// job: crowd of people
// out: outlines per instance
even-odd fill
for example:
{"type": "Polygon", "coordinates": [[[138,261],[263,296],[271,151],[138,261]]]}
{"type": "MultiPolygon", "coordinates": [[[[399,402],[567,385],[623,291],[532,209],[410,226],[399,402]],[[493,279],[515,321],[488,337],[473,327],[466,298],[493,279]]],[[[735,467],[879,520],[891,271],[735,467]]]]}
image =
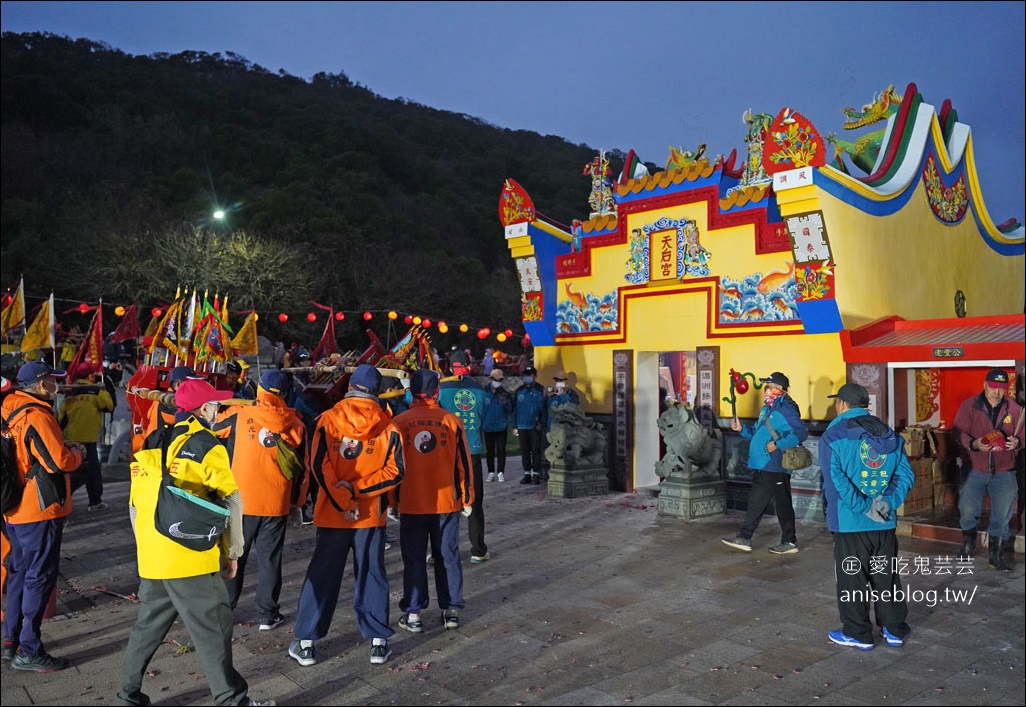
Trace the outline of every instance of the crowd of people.
{"type": "MultiPolygon", "coordinates": [[[[167,375],[170,394],[153,403],[133,463],[129,509],[137,546],[139,614],[124,654],[117,704],[149,705],[141,683],[149,662],[176,619],[190,630],[216,704],[275,704],[254,699],[232,663],[232,631],[249,564],[257,565],[255,607],[260,631],[275,630],[289,619],[281,612],[282,552],[291,514],[317,528],[316,541],[300,593],[288,655],[302,667],[317,664],[316,643],[329,634],[350,554],[355,575],[352,604],[361,635],[370,642],[370,663],[387,663],[392,629],[385,552],[395,540],[385,531],[390,520],[397,521],[404,574],[397,627],[420,634],[431,602],[428,574],[431,565],[441,626],[457,630],[465,607],[460,526],[466,518],[471,564],[491,559],[485,536],[485,483],[505,481],[508,429],[520,440],[525,484],[538,484],[547,476],[542,454],[552,406],[580,403],[565,371],[557,371],[550,386],[542,387],[532,364],[522,366],[520,383],[510,391],[503,368],[492,366],[484,381],[465,374],[443,375],[425,368],[411,372],[407,387],[370,364],[355,365],[343,397],[329,405],[311,391],[305,367],[268,368],[254,381],[240,363],[214,383],[188,366],[176,366],[167,375]],[[161,524],[159,508],[166,486],[223,509],[224,527],[210,529],[211,546],[201,550],[186,544],[205,537],[161,524]]],[[[96,451],[97,415],[113,408],[112,393],[100,371],[77,369],[58,414],[52,404],[68,373],[31,361],[18,369],[14,388],[4,391],[3,416],[14,444],[23,496],[4,512],[4,535],[10,540],[2,657],[18,670],[50,672],[68,668],[69,660],[49,654],[39,633],[45,609],[57,583],[63,529],[76,487],[86,485],[89,512],[104,510],[96,451]]],[[[869,411],[870,397],[863,386],[846,382],[833,396],[836,415],[818,442],[828,526],[833,534],[840,628],[827,634],[832,642],[865,651],[875,647],[870,608],[886,644],[900,647],[911,632],[897,572],[869,569],[898,555],[895,512],[915,481],[900,436],[869,411]],[[868,587],[889,598],[872,602],[847,599],[868,587]],[[860,560],[861,572],[840,571],[853,558],[860,560]]],[[[973,554],[983,495],[990,494],[990,566],[1008,572],[1003,556],[1016,496],[1014,458],[1023,445],[1022,407],[1007,397],[1008,375],[996,368],[986,374],[983,391],[963,403],[955,423],[972,466],[959,494],[966,555],[973,554]]],[[[784,373],[776,372],[762,379],[764,406],[751,426],[732,419],[731,427],[750,442],[751,495],[739,533],[723,541],[747,553],[761,516],[774,505],[782,536],[768,551],[786,556],[799,551],[784,451],[801,445],[808,436],[784,373]]],[[[469,365],[449,356],[450,368],[469,365]]]]}

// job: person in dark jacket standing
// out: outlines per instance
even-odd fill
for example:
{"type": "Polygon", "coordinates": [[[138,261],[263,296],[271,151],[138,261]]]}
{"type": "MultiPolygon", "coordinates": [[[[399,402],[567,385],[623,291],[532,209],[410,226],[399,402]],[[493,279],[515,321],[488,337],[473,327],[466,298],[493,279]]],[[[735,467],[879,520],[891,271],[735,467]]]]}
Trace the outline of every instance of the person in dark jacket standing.
{"type": "Polygon", "coordinates": [[[798,552],[790,482],[790,471],[782,466],[783,450],[799,446],[808,436],[807,429],[800,417],[798,406],[788,394],[789,380],[782,372],[774,372],[769,377],[760,379],[763,384],[764,404],[755,425],[742,425],[736,417],[731,421],[731,429],[750,441],[748,465],[752,472],[752,483],[745,517],[737,537],[723,538],[724,544],[748,552],[752,551],[751,540],[762,516],[772,500],[781,530],[781,543],[767,548],[773,554],[792,554],[798,552]]]}
{"type": "Polygon", "coordinates": [[[894,510],[903,503],[914,482],[914,475],[905,452],[902,439],[882,421],[868,412],[869,396],[865,387],[846,382],[834,396],[837,415],[819,441],[819,459],[822,470],[828,529],[833,532],[837,602],[843,629],[828,632],[828,637],[833,643],[870,651],[874,646],[873,626],[868,607],[874,606],[876,622],[886,643],[891,646],[901,646],[911,630],[907,623],[907,604],[902,591],[902,583],[895,561],[898,551],[894,510]]]}
{"type": "Polygon", "coordinates": [[[1014,539],[1009,533],[1009,524],[1017,501],[1016,456],[1024,444],[1023,407],[1007,396],[1009,376],[1003,369],[995,368],[986,373],[983,391],[964,401],[959,408],[954,424],[959,444],[967,451],[971,469],[960,488],[958,505],[964,542],[959,551],[959,557],[971,557],[975,551],[977,531],[984,495],[989,493],[991,506],[988,533],[989,567],[1006,572],[1012,571],[1003,554],[1003,545],[1014,539]]]}
{"type": "Polygon", "coordinates": [[[545,448],[546,416],[546,397],[545,390],[535,379],[537,372],[534,366],[529,366],[522,371],[523,384],[514,392],[513,422],[520,442],[524,475],[520,484],[540,483],[543,465],[542,455],[545,448]]]}
{"type": "Polygon", "coordinates": [[[481,427],[484,434],[484,438],[489,482],[496,481],[505,482],[506,453],[509,421],[508,416],[513,409],[513,402],[511,396],[503,387],[502,383],[504,375],[502,369],[493,369],[490,374],[490,380],[486,392],[481,427]]]}
{"type": "Polygon", "coordinates": [[[439,403],[443,408],[456,415],[463,423],[471,459],[471,464],[475,492],[472,504],[472,513],[468,518],[467,526],[471,552],[470,564],[480,564],[491,559],[485,539],[485,524],[482,458],[483,446],[481,427],[482,410],[484,406],[485,391],[471,376],[462,376],[457,380],[448,380],[444,379],[440,382],[439,403]]]}

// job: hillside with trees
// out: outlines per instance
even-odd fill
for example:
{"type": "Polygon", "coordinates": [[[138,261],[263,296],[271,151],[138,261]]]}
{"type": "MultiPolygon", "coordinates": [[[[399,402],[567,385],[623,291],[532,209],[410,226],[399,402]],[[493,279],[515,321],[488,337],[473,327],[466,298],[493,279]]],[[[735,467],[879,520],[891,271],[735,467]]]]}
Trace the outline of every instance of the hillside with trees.
{"type": "MultiPolygon", "coordinates": [[[[170,300],[178,284],[230,295],[232,312],[254,308],[262,314],[310,310],[310,299],[348,311],[393,309],[520,330],[519,287],[498,219],[498,197],[507,176],[527,185],[547,217],[565,224],[587,213],[590,180],[580,174],[597,150],[556,137],[505,129],[469,116],[379,96],[342,73],[319,73],[309,80],[267,70],[235,54],[191,52],[132,56],[102,43],[44,33],[4,33],[0,42],[2,160],[0,166],[3,288],[13,287],[24,274],[29,303],[50,293],[67,300],[137,303],[142,311],[170,300]],[[223,221],[210,216],[218,206],[227,212],[223,221]]],[[[261,333],[316,340],[321,326],[289,322],[290,331],[275,331],[278,321],[264,315],[261,333]]],[[[350,316],[337,331],[341,343],[363,346],[363,323],[350,316]]],[[[613,152],[614,169],[622,165],[623,153],[613,152]]]]}

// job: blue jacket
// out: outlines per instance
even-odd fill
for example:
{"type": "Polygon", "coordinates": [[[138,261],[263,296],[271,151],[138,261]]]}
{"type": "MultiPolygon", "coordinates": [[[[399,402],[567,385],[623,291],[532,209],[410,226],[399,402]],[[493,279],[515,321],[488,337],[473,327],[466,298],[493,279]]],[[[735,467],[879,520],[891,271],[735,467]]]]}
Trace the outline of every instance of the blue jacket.
{"type": "Polygon", "coordinates": [[[852,408],[841,414],[830,423],[819,442],[819,462],[822,468],[828,527],[831,532],[857,532],[892,529],[896,528],[896,510],[902,503],[914,483],[914,474],[904,450],[903,440],[884,423],[861,408],[852,408]],[[884,522],[874,521],[865,515],[878,495],[888,501],[891,511],[890,521],[884,522]]]}
{"type": "Polygon", "coordinates": [[[770,405],[764,405],[755,425],[743,425],[741,433],[742,438],[750,440],[748,466],[753,469],[791,474],[791,470],[785,469],[782,464],[783,450],[796,447],[808,437],[807,428],[801,419],[797,404],[785,393],[779,397],[770,405]],[[777,449],[771,454],[766,452],[766,446],[774,439],[766,423],[768,417],[777,435],[776,444],[777,449]]]}
{"type": "Polygon", "coordinates": [[[532,429],[539,425],[539,429],[544,429],[546,418],[546,412],[545,389],[535,381],[529,385],[524,383],[515,391],[513,417],[515,428],[523,430],[532,429]]]}
{"type": "Polygon", "coordinates": [[[507,429],[509,424],[508,415],[513,409],[513,403],[510,394],[500,386],[497,390],[486,389],[484,393],[484,405],[482,417],[482,431],[487,432],[500,432],[507,429]]]}
{"type": "Polygon", "coordinates": [[[465,376],[459,381],[444,381],[439,384],[439,403],[442,408],[453,413],[463,422],[469,449],[472,455],[482,455],[483,447],[481,424],[485,402],[485,392],[481,386],[469,376],[465,376]]]}

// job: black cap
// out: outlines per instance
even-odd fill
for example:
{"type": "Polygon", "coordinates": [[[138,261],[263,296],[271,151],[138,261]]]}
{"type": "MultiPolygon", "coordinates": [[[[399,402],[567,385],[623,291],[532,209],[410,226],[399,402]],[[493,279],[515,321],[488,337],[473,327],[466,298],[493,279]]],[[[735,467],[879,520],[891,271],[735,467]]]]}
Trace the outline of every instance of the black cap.
{"type": "Polygon", "coordinates": [[[533,366],[528,366],[522,370],[522,375],[533,375],[537,374],[537,369],[533,366]]]}
{"type": "Polygon", "coordinates": [[[1000,368],[996,368],[988,371],[985,378],[985,383],[990,387],[1000,387],[1007,388],[1009,383],[1009,378],[1007,372],[1000,368]]]}
{"type": "Polygon", "coordinates": [[[429,397],[433,396],[438,390],[440,377],[438,373],[429,369],[418,369],[411,374],[410,381],[410,390],[412,394],[416,396],[429,397]]]}
{"type": "Polygon", "coordinates": [[[870,400],[868,392],[862,385],[851,383],[846,383],[841,386],[836,394],[827,396],[830,398],[837,398],[855,407],[868,408],[870,400]]]}
{"type": "Polygon", "coordinates": [[[778,386],[787,391],[789,388],[789,378],[780,372],[774,372],[769,377],[761,378],[760,382],[765,384],[770,383],[778,386]]]}

